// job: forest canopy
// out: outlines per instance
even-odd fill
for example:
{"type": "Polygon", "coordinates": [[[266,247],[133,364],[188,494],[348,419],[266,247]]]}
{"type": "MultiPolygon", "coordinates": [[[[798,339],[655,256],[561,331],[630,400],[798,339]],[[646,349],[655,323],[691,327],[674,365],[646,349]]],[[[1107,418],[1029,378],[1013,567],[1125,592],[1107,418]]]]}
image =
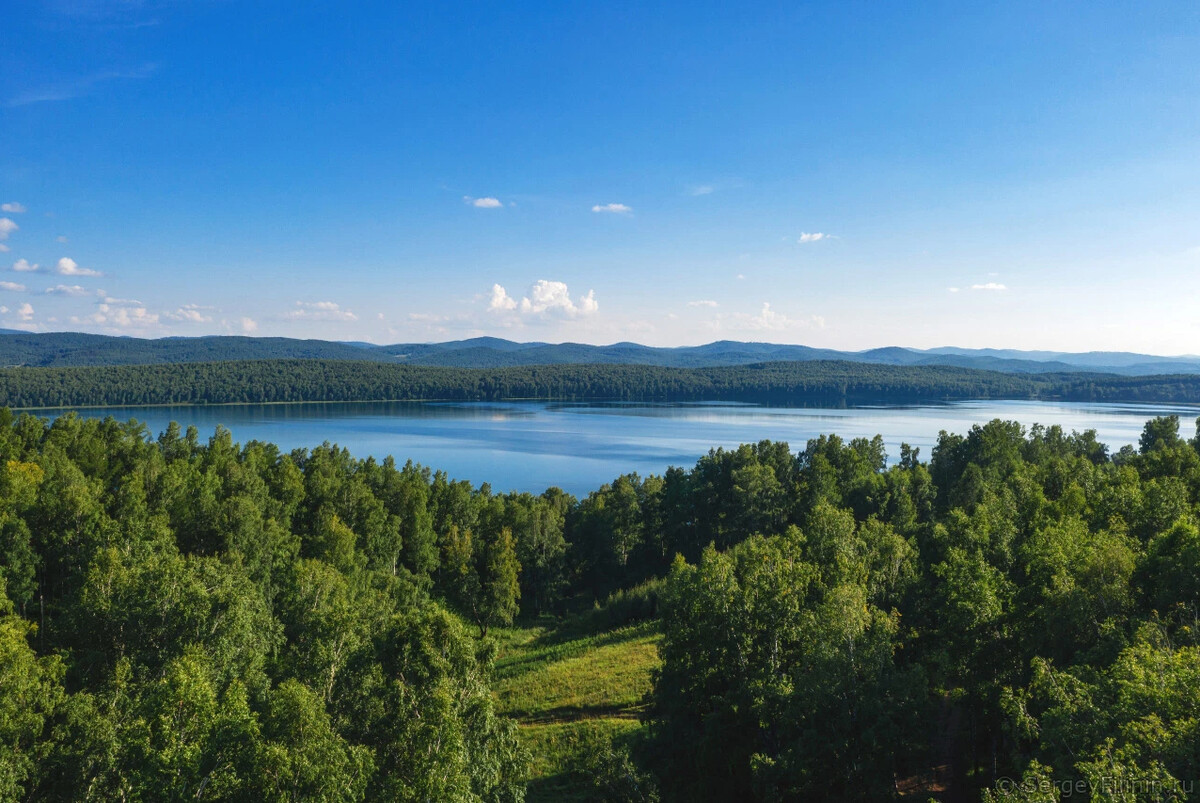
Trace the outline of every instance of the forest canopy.
{"type": "Polygon", "coordinates": [[[661,631],[662,664],[646,706],[644,738],[606,750],[597,800],[1059,799],[1063,789],[1085,788],[1091,800],[1182,800],[1194,793],[1200,759],[1200,438],[1187,439],[1174,416],[1148,421],[1138,445],[1112,453],[1090,433],[996,421],[960,434],[942,433],[928,461],[908,446],[890,461],[880,439],[815,438],[798,450],[770,441],[711,451],[690,468],[671,468],[660,476],[623,475],[579,499],[559,491],[500,494],[409,463],[357,459],[331,443],[286,453],[265,442],[236,443],[224,428],[203,439],[194,428],[149,433],[142,424],[62,415],[52,422],[0,409],[0,800],[394,800],[517,801],[524,798],[531,757],[493,699],[494,630],[526,617],[593,617],[617,624],[643,619],[661,631]]]}
{"type": "Polygon", "coordinates": [[[15,408],[197,404],[418,400],[491,401],[516,399],[658,401],[732,401],[781,404],[837,404],[980,399],[1038,399],[1075,401],[1200,402],[1200,375],[1163,375],[1136,377],[1091,373],[1014,374],[943,366],[895,366],[836,361],[788,362],[705,368],[675,368],[640,365],[550,365],[484,369],[411,366],[347,360],[252,360],[204,363],[0,369],[0,404],[15,408]]]}

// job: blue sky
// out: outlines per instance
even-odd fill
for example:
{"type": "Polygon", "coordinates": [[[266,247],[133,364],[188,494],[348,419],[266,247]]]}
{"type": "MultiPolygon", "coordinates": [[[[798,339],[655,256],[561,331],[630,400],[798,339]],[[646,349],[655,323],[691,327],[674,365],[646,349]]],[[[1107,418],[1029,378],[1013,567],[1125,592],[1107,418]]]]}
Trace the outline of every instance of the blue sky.
{"type": "Polygon", "coordinates": [[[1200,353],[1200,6],[1192,2],[648,3],[643,2],[329,3],[13,0],[0,17],[0,310],[0,326],[153,336],[242,333],[388,342],[442,340],[490,334],[521,340],[694,344],[727,338],[858,349],[884,345],[1136,350],[1165,354],[1200,353]]]}

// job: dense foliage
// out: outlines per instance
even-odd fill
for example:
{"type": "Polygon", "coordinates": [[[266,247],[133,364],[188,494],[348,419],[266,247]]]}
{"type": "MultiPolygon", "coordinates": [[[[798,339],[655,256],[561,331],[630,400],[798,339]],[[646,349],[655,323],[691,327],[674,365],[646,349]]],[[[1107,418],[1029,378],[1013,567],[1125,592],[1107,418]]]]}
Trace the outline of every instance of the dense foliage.
{"type": "Polygon", "coordinates": [[[435,400],[467,401],[521,399],[659,401],[719,400],[787,404],[970,399],[1052,399],[1086,401],[1200,401],[1200,376],[1172,375],[1133,377],[1099,374],[1013,374],[948,367],[880,365],[831,361],[768,363],[746,366],[686,369],[630,365],[560,365],[486,369],[447,368],[392,365],[364,361],[264,360],[254,361],[66,368],[13,368],[0,370],[0,406],[33,407],[248,403],[315,401],[435,400]]]}
{"type": "Polygon", "coordinates": [[[817,438],[793,461],[766,444],[704,459],[686,482],[702,478],[706,462],[726,464],[698,497],[691,530],[709,529],[691,548],[712,539],[692,563],[676,559],[661,599],[664,666],[654,694],[653,742],[646,754],[668,800],[875,800],[939,790],[949,799],[976,799],[982,786],[988,800],[1182,800],[1196,793],[1200,770],[1200,440],[1183,441],[1175,417],[1149,422],[1138,448],[1111,455],[1093,437],[996,421],[960,436],[943,433],[928,465],[906,449],[897,465],[886,468],[880,441],[817,438]]]}
{"type": "Polygon", "coordinates": [[[771,441],[708,453],[691,469],[619,477],[579,500],[553,488],[542,494],[497,494],[409,464],[357,459],[331,445],[286,454],[258,441],[238,446],[220,429],[206,442],[173,426],[154,439],[140,424],[62,416],[52,423],[2,410],[0,425],[0,800],[520,800],[526,758],[508,721],[494,709],[491,630],[524,616],[568,614],[593,630],[659,617],[663,663],[648,708],[648,736],[632,750],[602,744],[589,767],[605,800],[879,800],[901,795],[1051,800],[1080,782],[1093,800],[1181,799],[1200,775],[1200,440],[1185,441],[1174,417],[1148,422],[1139,447],[1110,454],[1093,436],[999,421],[940,439],[929,463],[906,447],[890,466],[880,439],[814,438],[799,454],[771,441]]]}

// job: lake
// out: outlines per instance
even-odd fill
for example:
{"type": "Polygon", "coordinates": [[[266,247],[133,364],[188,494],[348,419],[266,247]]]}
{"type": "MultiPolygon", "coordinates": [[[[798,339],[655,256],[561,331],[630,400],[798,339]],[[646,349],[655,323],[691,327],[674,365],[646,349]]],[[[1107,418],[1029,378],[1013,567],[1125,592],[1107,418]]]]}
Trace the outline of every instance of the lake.
{"type": "MultiPolygon", "coordinates": [[[[1179,414],[1185,436],[1192,437],[1199,406],[995,401],[976,401],[929,405],[832,408],[769,407],[726,403],[671,404],[514,402],[510,403],[423,403],[419,402],[102,408],[79,411],[85,416],[143,420],[156,436],[172,420],[196,426],[206,439],[218,424],[230,428],[236,441],[272,441],[285,450],[332,442],[349,449],[357,457],[392,455],[401,463],[409,459],[473,483],[491,482],[493,489],[539,492],[552,485],[580,495],[626,472],[661,473],[670,466],[690,467],[711,448],[769,439],[790,442],[794,452],[818,434],[835,433],[846,439],[882,434],[891,460],[897,458],[902,441],[921,448],[921,459],[928,459],[940,429],[964,434],[972,425],[996,418],[1016,420],[1024,424],[1061,425],[1065,431],[1093,429],[1113,451],[1137,441],[1146,420],[1157,415],[1179,414]]],[[[47,418],[62,414],[60,410],[32,411],[47,418]]]]}

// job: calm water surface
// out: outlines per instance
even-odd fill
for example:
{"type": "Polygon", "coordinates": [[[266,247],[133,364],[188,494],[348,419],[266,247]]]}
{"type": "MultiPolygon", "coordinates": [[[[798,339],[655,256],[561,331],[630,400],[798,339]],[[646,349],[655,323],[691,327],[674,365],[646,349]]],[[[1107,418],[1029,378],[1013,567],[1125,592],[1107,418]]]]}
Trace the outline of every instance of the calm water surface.
{"type": "MultiPolygon", "coordinates": [[[[553,484],[580,495],[626,472],[661,473],[670,465],[689,467],[711,448],[767,439],[788,441],[795,451],[820,433],[835,433],[846,439],[882,434],[890,458],[897,458],[902,441],[920,447],[926,460],[940,430],[963,433],[973,425],[997,418],[1017,420],[1023,424],[1061,425],[1066,431],[1093,429],[1114,451],[1126,444],[1135,444],[1146,420],[1157,415],[1180,414],[1186,436],[1192,437],[1198,406],[976,401],[936,405],[830,408],[791,408],[722,403],[679,404],[447,403],[368,403],[88,409],[80,414],[97,417],[138,418],[156,435],[172,420],[197,427],[206,439],[219,424],[231,430],[236,441],[260,440],[277,443],[285,450],[332,442],[349,449],[356,457],[393,455],[399,463],[409,459],[477,484],[489,481],[495,490],[541,491],[553,484]]],[[[62,411],[34,411],[51,418],[62,411]]]]}

